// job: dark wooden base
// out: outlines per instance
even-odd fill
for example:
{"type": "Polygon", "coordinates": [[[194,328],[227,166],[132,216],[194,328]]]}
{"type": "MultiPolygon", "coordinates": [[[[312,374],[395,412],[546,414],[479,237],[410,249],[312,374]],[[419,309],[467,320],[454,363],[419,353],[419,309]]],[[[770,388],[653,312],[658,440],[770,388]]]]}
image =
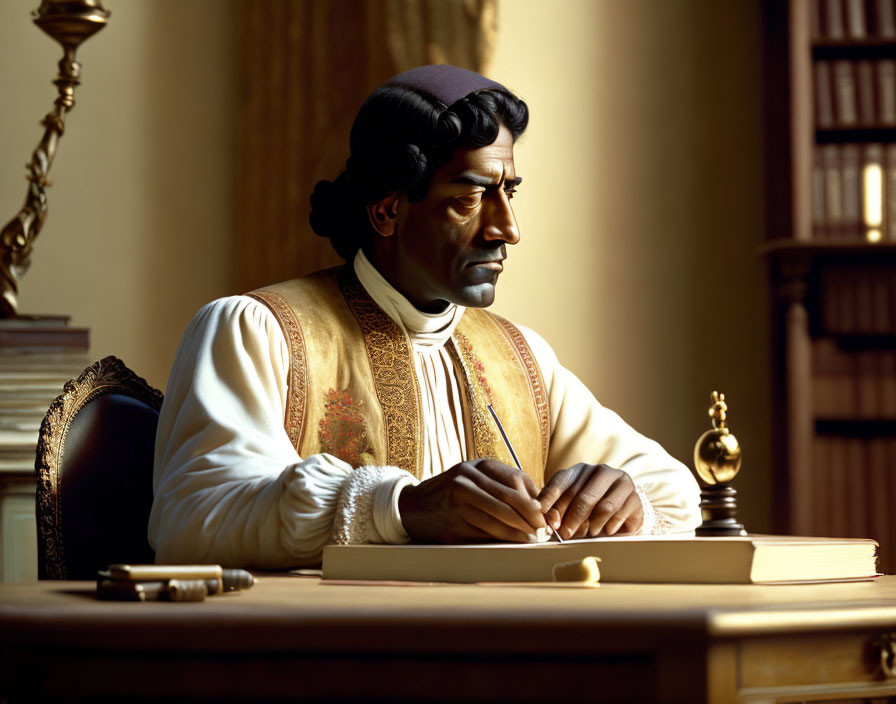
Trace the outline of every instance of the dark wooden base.
{"type": "Polygon", "coordinates": [[[709,487],[705,487],[701,492],[701,500],[700,505],[703,522],[696,530],[696,535],[701,537],[724,536],[742,536],[747,535],[745,527],[736,520],[737,509],[736,490],[729,486],[716,485],[709,487]]]}

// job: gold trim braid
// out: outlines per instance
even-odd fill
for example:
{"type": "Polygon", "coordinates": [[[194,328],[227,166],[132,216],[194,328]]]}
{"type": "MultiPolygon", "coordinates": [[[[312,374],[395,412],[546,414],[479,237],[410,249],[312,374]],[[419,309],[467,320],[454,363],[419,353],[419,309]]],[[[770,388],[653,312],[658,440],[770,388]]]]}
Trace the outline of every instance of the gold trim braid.
{"type": "Polygon", "coordinates": [[[287,386],[287,400],[284,421],[284,427],[293,446],[300,452],[306,425],[306,414],[309,392],[306,347],[301,327],[292,309],[280,295],[270,291],[260,290],[252,292],[247,295],[260,301],[270,309],[280,325],[290,347],[290,362],[287,386]]]}
{"type": "Polygon", "coordinates": [[[359,281],[349,265],[339,271],[338,282],[344,298],[362,332],[374,380],[375,391],[382,410],[385,430],[387,464],[410,471],[418,478],[422,477],[424,444],[421,411],[422,403],[410,344],[405,334],[372,299],[359,281]]]}
{"type": "Polygon", "coordinates": [[[550,420],[548,399],[541,373],[530,347],[519,329],[509,321],[496,314],[486,311],[489,316],[496,322],[511,344],[528,376],[530,392],[535,405],[541,433],[543,466],[546,465],[550,436],[550,420]]]}

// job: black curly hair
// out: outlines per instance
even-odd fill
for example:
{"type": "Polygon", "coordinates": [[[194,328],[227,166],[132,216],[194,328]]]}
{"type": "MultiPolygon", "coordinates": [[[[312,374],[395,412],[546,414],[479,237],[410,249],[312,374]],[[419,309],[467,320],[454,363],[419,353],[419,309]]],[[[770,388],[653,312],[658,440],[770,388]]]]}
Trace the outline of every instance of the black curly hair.
{"type": "Polygon", "coordinates": [[[368,219],[366,207],[377,203],[393,192],[405,191],[413,203],[425,197],[432,173],[448,161],[457,149],[465,147],[481,147],[494,143],[501,125],[505,125],[515,140],[524,132],[528,123],[528,108],[523,101],[507,91],[493,88],[474,92],[446,107],[426,94],[402,85],[386,84],[370,95],[356,116],[350,135],[350,156],[342,173],[333,181],[322,180],[317,183],[311,196],[310,225],[318,235],[329,238],[338,255],[348,260],[369,242],[375,232],[368,219]]]}

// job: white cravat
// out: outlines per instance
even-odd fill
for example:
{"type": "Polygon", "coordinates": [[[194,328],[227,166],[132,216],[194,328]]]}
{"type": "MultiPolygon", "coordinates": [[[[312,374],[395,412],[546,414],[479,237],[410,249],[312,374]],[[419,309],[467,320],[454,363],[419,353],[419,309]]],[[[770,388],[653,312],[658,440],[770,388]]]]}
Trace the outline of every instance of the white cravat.
{"type": "Polygon", "coordinates": [[[354,269],[360,282],[371,297],[407,335],[412,346],[416,372],[420,387],[424,433],[424,460],[422,480],[436,475],[467,458],[460,392],[455,366],[446,344],[465,311],[463,307],[451,303],[443,312],[433,314],[425,313],[417,309],[378,272],[363,252],[359,250],[354,260],[354,269]]]}

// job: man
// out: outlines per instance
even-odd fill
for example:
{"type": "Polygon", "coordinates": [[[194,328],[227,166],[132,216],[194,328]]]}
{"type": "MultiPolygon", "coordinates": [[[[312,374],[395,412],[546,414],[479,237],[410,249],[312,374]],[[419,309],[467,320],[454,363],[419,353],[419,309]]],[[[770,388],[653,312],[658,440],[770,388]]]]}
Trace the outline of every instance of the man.
{"type": "Polygon", "coordinates": [[[346,266],[210,303],[192,321],[178,350],[159,424],[150,539],[160,561],[207,561],[262,568],[316,563],[327,542],[462,542],[543,540],[554,529],[564,538],[693,529],[698,523],[698,486],[687,469],[598,403],[537,334],[488,313],[508,250],[520,237],[511,202],[519,182],[512,147],[528,123],[528,107],[499,84],[454,66],[425,66],[396,76],[370,96],[354,121],[346,170],[333,182],[319,182],[312,197],[311,225],[346,259],[346,266]]]}

